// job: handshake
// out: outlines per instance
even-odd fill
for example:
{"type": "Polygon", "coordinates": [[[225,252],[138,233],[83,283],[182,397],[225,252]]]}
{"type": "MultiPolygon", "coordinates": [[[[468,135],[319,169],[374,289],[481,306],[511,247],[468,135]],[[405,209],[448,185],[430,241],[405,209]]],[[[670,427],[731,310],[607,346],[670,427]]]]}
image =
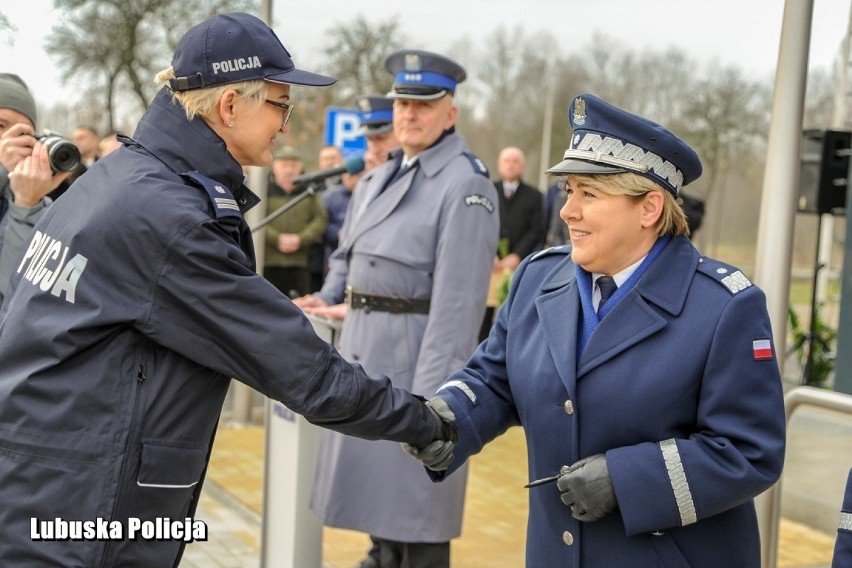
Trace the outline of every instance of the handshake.
{"type": "Polygon", "coordinates": [[[436,425],[435,440],[423,448],[418,448],[406,443],[401,444],[406,452],[431,470],[436,471],[445,471],[453,460],[453,450],[458,438],[458,434],[455,424],[455,416],[445,401],[441,397],[435,396],[427,402],[426,406],[433,415],[436,425]]]}

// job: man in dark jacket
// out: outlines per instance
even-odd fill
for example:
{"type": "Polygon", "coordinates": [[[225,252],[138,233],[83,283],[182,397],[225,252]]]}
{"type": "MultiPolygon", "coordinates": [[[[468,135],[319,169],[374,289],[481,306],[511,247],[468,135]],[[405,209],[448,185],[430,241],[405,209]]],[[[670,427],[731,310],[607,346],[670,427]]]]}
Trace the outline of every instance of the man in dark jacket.
{"type": "Polygon", "coordinates": [[[500,244],[505,250],[497,250],[499,258],[495,259],[495,264],[501,269],[515,270],[523,258],[540,248],[543,228],[542,194],[534,187],[523,182],[522,177],[525,170],[525,156],[518,147],[506,147],[499,154],[497,168],[500,180],[494,183],[499,197],[500,220],[500,244]]]}
{"type": "Polygon", "coordinates": [[[259,200],[243,184],[243,165],[269,165],[276,134],[288,131],[290,85],[325,86],[335,79],[296,69],[286,49],[267,25],[248,13],[215,16],[188,31],[179,43],[170,67],[156,76],[163,87],[124,146],[98,162],[41,219],[12,278],[0,318],[0,566],[177,566],[186,541],[197,535],[193,518],[219,415],[232,376],[320,425],[356,436],[393,439],[421,445],[452,436],[422,400],[348,362],[316,334],[300,310],[256,272],[251,235],[243,214],[259,200]]]}

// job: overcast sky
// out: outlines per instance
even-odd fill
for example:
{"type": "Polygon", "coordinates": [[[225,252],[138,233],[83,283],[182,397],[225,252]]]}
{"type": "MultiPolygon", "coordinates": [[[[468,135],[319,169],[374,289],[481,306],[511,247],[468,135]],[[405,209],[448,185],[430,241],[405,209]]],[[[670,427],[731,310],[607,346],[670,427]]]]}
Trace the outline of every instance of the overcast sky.
{"type": "MultiPolygon", "coordinates": [[[[771,77],[777,61],[784,0],[516,0],[428,0],[422,3],[403,0],[274,0],[273,27],[300,67],[316,66],[322,59],[321,47],[328,41],[324,34],[334,25],[345,25],[361,15],[385,20],[395,13],[399,16],[402,30],[415,47],[439,52],[466,35],[477,49],[484,47],[483,38],[501,25],[511,29],[520,24],[528,36],[543,29],[559,37],[563,54],[588,43],[595,31],[618,39],[622,47],[662,50],[670,46],[681,48],[696,60],[738,66],[759,77],[771,77]]],[[[44,37],[58,20],[51,0],[0,0],[0,9],[17,29],[12,35],[13,46],[8,45],[9,37],[0,37],[0,71],[18,73],[29,84],[37,99],[46,105],[73,96],[73,90],[61,87],[55,63],[43,52],[44,37]]],[[[830,68],[848,27],[851,0],[815,0],[809,66],[830,68]]],[[[163,68],[169,64],[171,54],[164,54],[163,68]]]]}

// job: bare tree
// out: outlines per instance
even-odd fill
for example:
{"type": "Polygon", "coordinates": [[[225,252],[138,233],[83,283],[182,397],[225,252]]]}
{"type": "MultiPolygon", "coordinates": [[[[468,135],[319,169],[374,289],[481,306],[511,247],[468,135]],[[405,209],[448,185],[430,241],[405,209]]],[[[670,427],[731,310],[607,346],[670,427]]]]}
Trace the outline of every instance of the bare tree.
{"type": "Polygon", "coordinates": [[[469,82],[462,87],[458,102],[463,111],[460,115],[459,125],[473,151],[488,164],[494,164],[501,149],[509,145],[521,148],[527,156],[529,181],[534,184],[538,181],[542,131],[548,88],[558,89],[557,83],[564,78],[557,70],[559,59],[554,50],[558,44],[556,37],[546,31],[528,35],[520,25],[510,30],[501,25],[483,39],[484,48],[476,52],[471,49],[469,40],[455,43],[451,53],[466,53],[464,63],[469,75],[469,82]]]}
{"type": "Polygon", "coordinates": [[[353,97],[363,94],[388,92],[392,84],[392,78],[385,69],[384,60],[389,54],[406,46],[406,39],[400,30],[398,17],[393,16],[384,21],[373,22],[360,15],[356,20],[350,23],[337,23],[326,32],[330,39],[329,45],[323,50],[327,58],[327,71],[338,79],[331,100],[351,107],[353,97]]]}
{"type": "Polygon", "coordinates": [[[12,25],[8,18],[4,13],[0,12],[0,41],[10,46],[14,44],[13,32],[17,31],[16,27],[12,25]]]}
{"type": "Polygon", "coordinates": [[[120,0],[55,0],[55,7],[64,11],[61,22],[53,28],[47,40],[46,51],[57,58],[63,80],[86,86],[80,90],[85,98],[106,109],[105,117],[99,126],[107,130],[115,130],[116,115],[121,102],[141,113],[155,92],[153,77],[156,72],[168,66],[170,58],[178,39],[189,27],[218,12],[242,9],[253,3],[247,0],[137,0],[131,3],[120,0]]]}

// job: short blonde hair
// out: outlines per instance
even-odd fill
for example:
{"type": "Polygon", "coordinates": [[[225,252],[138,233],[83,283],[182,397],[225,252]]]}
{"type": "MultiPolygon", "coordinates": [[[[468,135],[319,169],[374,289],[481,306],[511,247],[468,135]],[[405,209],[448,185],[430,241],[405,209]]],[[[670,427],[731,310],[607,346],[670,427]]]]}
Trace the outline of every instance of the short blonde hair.
{"type": "Polygon", "coordinates": [[[658,236],[689,236],[690,232],[685,214],[674,196],[667,190],[649,178],[630,172],[614,174],[568,174],[569,178],[579,184],[584,185],[610,195],[626,195],[639,200],[652,191],[660,191],[664,197],[663,210],[656,224],[656,231],[658,236]]]}
{"type": "MultiPolygon", "coordinates": [[[[208,120],[212,119],[220,99],[224,92],[229,89],[234,89],[252,105],[260,106],[266,97],[268,85],[266,81],[261,79],[233,83],[206,88],[183,91],[170,91],[173,99],[181,104],[185,110],[187,119],[191,120],[197,116],[208,120]]],[[[170,67],[156,74],[155,79],[158,88],[168,88],[169,81],[175,77],[174,69],[170,67]]]]}

